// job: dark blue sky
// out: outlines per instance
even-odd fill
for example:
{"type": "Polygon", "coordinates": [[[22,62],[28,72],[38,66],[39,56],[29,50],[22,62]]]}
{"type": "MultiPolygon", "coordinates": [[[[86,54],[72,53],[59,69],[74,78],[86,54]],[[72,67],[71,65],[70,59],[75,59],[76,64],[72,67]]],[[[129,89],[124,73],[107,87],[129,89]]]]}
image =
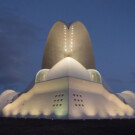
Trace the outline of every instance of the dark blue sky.
{"type": "Polygon", "coordinates": [[[62,20],[69,23],[78,20],[82,22],[86,27],[90,35],[93,47],[97,69],[110,86],[114,92],[119,92],[125,90],[131,90],[135,92],[135,0],[66,0],[21,0],[0,0],[0,63],[0,93],[7,89],[13,89],[19,91],[23,91],[25,87],[29,84],[32,79],[36,74],[40,68],[44,49],[48,33],[54,23],[59,20],[62,20]]]}

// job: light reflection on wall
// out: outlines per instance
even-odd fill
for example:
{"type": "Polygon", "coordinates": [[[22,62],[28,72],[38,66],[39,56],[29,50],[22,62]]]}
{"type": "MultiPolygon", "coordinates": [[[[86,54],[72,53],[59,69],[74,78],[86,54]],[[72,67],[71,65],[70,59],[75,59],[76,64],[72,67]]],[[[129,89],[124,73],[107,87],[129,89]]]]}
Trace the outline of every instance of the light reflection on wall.
{"type": "Polygon", "coordinates": [[[52,112],[51,109],[47,108],[46,107],[43,111],[43,115],[47,116],[51,115],[52,112]]]}
{"type": "Polygon", "coordinates": [[[81,118],[82,114],[82,112],[77,110],[78,109],[73,109],[70,113],[70,118],[76,118],[74,119],[81,118]]]}
{"type": "Polygon", "coordinates": [[[19,114],[19,108],[17,108],[12,111],[12,115],[14,115],[15,116],[19,114]]]}
{"type": "Polygon", "coordinates": [[[25,116],[28,114],[28,110],[27,109],[23,109],[20,111],[20,115],[25,116]]]}
{"type": "Polygon", "coordinates": [[[30,116],[31,115],[33,115],[37,116],[41,114],[41,112],[36,108],[29,111],[30,116]]]}
{"type": "Polygon", "coordinates": [[[96,107],[92,104],[88,104],[89,108],[85,108],[85,114],[88,116],[96,116],[97,112],[96,107]]]}
{"type": "Polygon", "coordinates": [[[63,117],[67,115],[68,112],[67,109],[56,109],[54,112],[57,117],[60,118],[58,117],[63,117]]]}

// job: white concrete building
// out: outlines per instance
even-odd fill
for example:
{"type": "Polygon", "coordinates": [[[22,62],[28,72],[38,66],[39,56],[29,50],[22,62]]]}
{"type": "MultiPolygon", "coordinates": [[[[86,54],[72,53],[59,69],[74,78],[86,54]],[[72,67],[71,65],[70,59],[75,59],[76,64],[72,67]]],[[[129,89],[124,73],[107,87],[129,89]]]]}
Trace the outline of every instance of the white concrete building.
{"type": "Polygon", "coordinates": [[[3,116],[8,117],[40,118],[39,117],[50,119],[91,119],[124,118],[130,118],[134,117],[135,111],[133,106],[124,102],[118,95],[113,93],[105,85],[101,75],[96,69],[94,59],[91,43],[87,30],[81,22],[76,22],[70,25],[69,29],[64,22],[57,22],[52,28],[49,34],[47,41],[44,55],[43,59],[42,68],[37,74],[35,80],[33,84],[30,89],[20,95],[17,99],[5,106],[2,112],[3,116]]]}

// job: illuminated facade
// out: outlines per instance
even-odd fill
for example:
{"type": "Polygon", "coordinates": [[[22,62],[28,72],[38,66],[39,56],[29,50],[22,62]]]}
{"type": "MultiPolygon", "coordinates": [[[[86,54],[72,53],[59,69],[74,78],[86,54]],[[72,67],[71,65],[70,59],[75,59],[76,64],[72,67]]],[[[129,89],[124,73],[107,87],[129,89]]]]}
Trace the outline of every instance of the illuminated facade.
{"type": "Polygon", "coordinates": [[[85,27],[82,23],[77,21],[77,22],[72,23],[69,28],[65,23],[61,22],[56,22],[49,33],[45,49],[45,52],[43,57],[42,68],[37,74],[35,79],[35,83],[33,87],[29,90],[27,92],[23,93],[11,103],[5,106],[2,112],[3,116],[10,117],[23,117],[28,118],[35,117],[39,117],[51,119],[77,119],[116,118],[134,117],[134,109],[130,105],[126,104],[115,94],[111,92],[104,86],[102,77],[95,67],[94,55],[93,54],[91,42],[87,31],[85,27]]]}

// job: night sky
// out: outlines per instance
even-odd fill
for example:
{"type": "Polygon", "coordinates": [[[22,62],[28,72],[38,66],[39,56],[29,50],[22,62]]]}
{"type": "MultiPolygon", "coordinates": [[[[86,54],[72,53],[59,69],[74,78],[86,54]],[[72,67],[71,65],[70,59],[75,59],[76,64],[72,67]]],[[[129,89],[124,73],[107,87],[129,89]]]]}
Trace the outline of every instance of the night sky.
{"type": "Polygon", "coordinates": [[[0,93],[7,89],[12,89],[21,92],[25,89],[40,69],[44,50],[47,37],[50,30],[53,24],[57,21],[62,20],[68,23],[79,20],[85,25],[90,35],[94,52],[95,60],[97,69],[101,74],[104,79],[110,86],[114,92],[120,92],[126,90],[130,90],[135,92],[135,0],[0,0],[0,93]]]}

